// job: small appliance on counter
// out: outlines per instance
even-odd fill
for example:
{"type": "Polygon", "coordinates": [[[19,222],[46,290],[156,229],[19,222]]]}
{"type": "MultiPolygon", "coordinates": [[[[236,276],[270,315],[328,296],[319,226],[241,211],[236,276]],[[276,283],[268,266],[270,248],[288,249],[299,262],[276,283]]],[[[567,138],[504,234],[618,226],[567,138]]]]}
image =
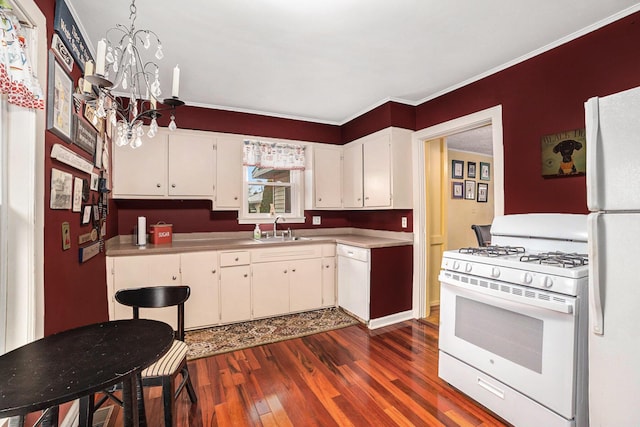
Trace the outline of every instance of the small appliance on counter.
{"type": "Polygon", "coordinates": [[[134,241],[137,246],[145,246],[147,242],[146,225],[146,217],[141,216],[137,218],[137,224],[134,230],[134,241]]]}
{"type": "Polygon", "coordinates": [[[150,225],[150,240],[152,244],[168,244],[172,243],[172,224],[167,224],[161,221],[156,224],[150,225]]]}

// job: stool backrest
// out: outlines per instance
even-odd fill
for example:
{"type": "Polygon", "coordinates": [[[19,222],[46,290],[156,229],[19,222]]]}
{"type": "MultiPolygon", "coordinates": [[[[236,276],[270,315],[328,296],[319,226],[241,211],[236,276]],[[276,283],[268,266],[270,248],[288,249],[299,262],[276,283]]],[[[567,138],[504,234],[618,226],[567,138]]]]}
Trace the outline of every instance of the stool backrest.
{"type": "Polygon", "coordinates": [[[470,227],[474,230],[479,246],[489,246],[491,242],[491,235],[490,233],[491,225],[475,225],[475,224],[470,227]]]}
{"type": "Polygon", "coordinates": [[[177,306],[178,326],[177,334],[176,338],[184,341],[184,304],[190,295],[190,287],[185,285],[180,286],[159,286],[123,289],[116,292],[115,297],[116,301],[124,305],[133,307],[133,318],[139,318],[139,308],[160,308],[173,306],[177,306]]]}

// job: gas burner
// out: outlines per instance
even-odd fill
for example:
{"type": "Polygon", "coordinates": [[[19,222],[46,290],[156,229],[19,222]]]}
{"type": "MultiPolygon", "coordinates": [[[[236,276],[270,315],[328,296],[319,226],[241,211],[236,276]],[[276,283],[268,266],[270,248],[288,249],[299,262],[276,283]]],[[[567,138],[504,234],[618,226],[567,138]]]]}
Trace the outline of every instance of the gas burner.
{"type": "Polygon", "coordinates": [[[573,268],[588,265],[588,258],[587,254],[569,253],[559,252],[548,252],[535,254],[523,255],[519,260],[523,262],[530,262],[549,265],[559,266],[563,268],[573,268]]]}
{"type": "Polygon", "coordinates": [[[525,247],[503,246],[491,245],[493,246],[479,247],[471,247],[463,248],[459,249],[459,253],[491,257],[496,257],[521,254],[525,252],[525,247]]]}

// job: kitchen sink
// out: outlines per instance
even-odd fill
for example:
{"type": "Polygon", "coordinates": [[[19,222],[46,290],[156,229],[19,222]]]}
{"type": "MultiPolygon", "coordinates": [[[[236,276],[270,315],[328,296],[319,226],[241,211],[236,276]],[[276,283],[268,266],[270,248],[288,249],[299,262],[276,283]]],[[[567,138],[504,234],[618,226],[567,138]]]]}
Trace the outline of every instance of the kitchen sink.
{"type": "Polygon", "coordinates": [[[270,236],[272,237],[266,237],[258,239],[253,239],[254,241],[262,243],[285,243],[299,241],[307,241],[312,240],[311,238],[298,236],[284,238],[281,236],[276,237],[270,236]]]}

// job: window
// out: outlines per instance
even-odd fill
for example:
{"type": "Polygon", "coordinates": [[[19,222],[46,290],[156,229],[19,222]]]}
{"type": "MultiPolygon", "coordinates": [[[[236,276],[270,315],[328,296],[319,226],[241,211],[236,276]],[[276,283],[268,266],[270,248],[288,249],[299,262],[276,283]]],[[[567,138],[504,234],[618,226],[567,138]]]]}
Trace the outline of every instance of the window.
{"type": "Polygon", "coordinates": [[[275,216],[281,216],[285,221],[294,222],[304,222],[303,205],[303,172],[305,163],[304,146],[264,141],[245,140],[243,150],[243,199],[242,210],[239,215],[239,223],[259,223],[272,222],[275,216]]]}

